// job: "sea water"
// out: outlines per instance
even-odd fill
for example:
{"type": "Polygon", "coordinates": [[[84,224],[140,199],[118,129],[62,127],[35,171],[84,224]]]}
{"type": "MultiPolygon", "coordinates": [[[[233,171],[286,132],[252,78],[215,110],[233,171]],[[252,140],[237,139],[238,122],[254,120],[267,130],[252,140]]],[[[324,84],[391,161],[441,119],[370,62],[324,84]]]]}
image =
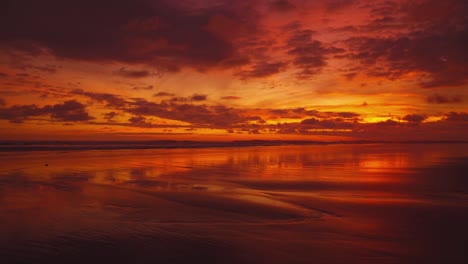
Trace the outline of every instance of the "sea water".
{"type": "Polygon", "coordinates": [[[86,147],[48,151],[9,149],[0,153],[0,252],[2,263],[379,263],[468,263],[468,144],[330,144],[326,145],[288,146],[207,147],[135,149],[90,150],[86,147]]]}

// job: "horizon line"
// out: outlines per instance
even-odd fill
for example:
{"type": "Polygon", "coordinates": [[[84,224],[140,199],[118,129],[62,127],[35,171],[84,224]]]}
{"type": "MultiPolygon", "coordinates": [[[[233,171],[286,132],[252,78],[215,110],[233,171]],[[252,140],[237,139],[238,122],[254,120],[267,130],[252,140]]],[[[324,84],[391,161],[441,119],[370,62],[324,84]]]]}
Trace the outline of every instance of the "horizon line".
{"type": "Polygon", "coordinates": [[[201,141],[179,140],[140,140],[138,141],[106,140],[10,140],[0,140],[0,152],[23,151],[50,151],[73,150],[109,150],[154,149],[171,149],[194,148],[246,147],[265,146],[278,146],[337,145],[368,144],[468,144],[467,140],[405,140],[395,141],[359,140],[337,141],[290,140],[244,140],[222,141],[201,141]]]}

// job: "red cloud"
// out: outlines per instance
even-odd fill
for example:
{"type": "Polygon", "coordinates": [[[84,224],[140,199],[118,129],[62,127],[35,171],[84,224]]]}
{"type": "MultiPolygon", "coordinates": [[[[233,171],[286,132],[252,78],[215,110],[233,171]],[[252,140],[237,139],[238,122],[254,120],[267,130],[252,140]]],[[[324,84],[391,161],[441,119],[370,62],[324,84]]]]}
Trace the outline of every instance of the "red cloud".
{"type": "Polygon", "coordinates": [[[0,108],[0,119],[4,119],[8,120],[13,123],[21,123],[27,120],[32,117],[35,117],[49,115],[53,120],[60,121],[76,122],[81,121],[88,121],[94,119],[94,117],[90,116],[86,110],[85,105],[82,104],[74,100],[70,100],[63,103],[52,105],[47,105],[43,107],[40,107],[36,105],[18,105],[12,106],[8,108],[0,108]]]}

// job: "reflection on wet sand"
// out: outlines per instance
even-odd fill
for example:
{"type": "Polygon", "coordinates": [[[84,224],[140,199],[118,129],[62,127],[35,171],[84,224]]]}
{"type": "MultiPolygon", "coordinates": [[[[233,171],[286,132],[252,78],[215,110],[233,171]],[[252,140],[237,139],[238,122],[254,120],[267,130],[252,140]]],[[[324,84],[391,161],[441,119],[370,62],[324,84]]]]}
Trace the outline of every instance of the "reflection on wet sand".
{"type": "Polygon", "coordinates": [[[24,152],[0,153],[0,246],[7,262],[42,263],[76,263],[106,261],[117,263],[265,263],[466,263],[468,256],[463,247],[468,243],[468,233],[464,227],[468,217],[468,179],[465,174],[468,168],[468,145],[420,144],[364,144],[358,145],[295,146],[229,148],[44,152],[24,152]]]}

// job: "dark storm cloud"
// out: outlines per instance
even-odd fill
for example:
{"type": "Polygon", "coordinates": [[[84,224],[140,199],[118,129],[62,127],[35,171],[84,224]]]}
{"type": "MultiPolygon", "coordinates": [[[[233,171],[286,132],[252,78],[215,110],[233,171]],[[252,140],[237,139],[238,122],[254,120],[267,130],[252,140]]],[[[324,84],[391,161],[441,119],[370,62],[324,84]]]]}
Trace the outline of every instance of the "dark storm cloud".
{"type": "Polygon", "coordinates": [[[88,121],[94,118],[87,113],[85,105],[84,105],[74,100],[69,100],[62,103],[40,107],[36,105],[15,105],[8,108],[0,108],[0,119],[8,120],[13,123],[21,123],[27,120],[31,117],[35,117],[49,115],[52,120],[59,121],[75,122],[82,121],[88,121]]]}
{"type": "Polygon", "coordinates": [[[428,103],[435,104],[447,104],[460,103],[463,101],[461,97],[459,96],[449,96],[441,95],[436,93],[427,97],[426,100],[428,103]]]}
{"type": "MultiPolygon", "coordinates": [[[[229,40],[207,28],[212,17],[219,14],[239,23],[254,23],[247,11],[236,11],[232,5],[219,3],[216,7],[193,9],[173,1],[152,1],[146,0],[124,1],[105,1],[83,0],[77,1],[45,0],[41,1],[29,0],[20,1],[5,0],[0,11],[0,46],[32,51],[37,54],[47,50],[59,57],[81,60],[96,61],[117,61],[129,63],[142,63],[163,68],[170,71],[176,71],[183,66],[201,68],[215,66],[222,61],[229,59],[237,53],[229,40]]],[[[132,77],[139,77],[146,74],[128,74],[132,77]]]]}

